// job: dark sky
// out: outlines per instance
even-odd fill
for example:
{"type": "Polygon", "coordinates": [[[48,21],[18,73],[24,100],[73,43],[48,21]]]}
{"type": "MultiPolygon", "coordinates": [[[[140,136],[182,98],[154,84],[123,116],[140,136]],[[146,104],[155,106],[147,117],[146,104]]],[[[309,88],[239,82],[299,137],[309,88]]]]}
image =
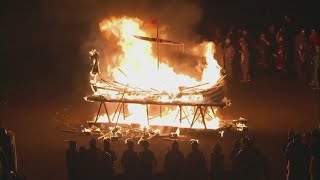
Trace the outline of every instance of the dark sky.
{"type": "MultiPolygon", "coordinates": [[[[86,86],[82,83],[87,80],[87,74],[90,69],[90,62],[88,61],[87,52],[83,52],[83,45],[88,39],[91,33],[95,31],[98,32],[98,22],[109,15],[114,11],[131,14],[137,13],[147,5],[155,9],[158,7],[158,0],[150,1],[142,0],[138,1],[118,0],[57,0],[53,1],[49,0],[33,0],[29,1],[9,0],[5,0],[1,6],[2,20],[1,30],[3,42],[1,65],[2,90],[5,92],[1,95],[8,96],[23,97],[41,94],[45,97],[55,97],[61,94],[65,94],[69,95],[75,91],[81,93],[86,86]],[[114,9],[118,6],[127,8],[121,9],[114,9]]],[[[302,2],[285,1],[279,2],[275,0],[265,1],[243,0],[245,1],[231,0],[200,0],[202,1],[191,0],[191,2],[197,4],[201,10],[202,16],[200,20],[195,26],[200,35],[205,36],[209,25],[215,24],[219,26],[226,27],[231,24],[256,30],[260,29],[270,22],[276,22],[278,25],[283,19],[284,15],[289,14],[298,25],[309,25],[320,22],[320,15],[317,9],[316,0],[307,0],[302,2]]],[[[161,4],[176,4],[187,2],[182,0],[162,0],[161,4]]],[[[172,12],[173,18],[177,12],[172,12]]]]}

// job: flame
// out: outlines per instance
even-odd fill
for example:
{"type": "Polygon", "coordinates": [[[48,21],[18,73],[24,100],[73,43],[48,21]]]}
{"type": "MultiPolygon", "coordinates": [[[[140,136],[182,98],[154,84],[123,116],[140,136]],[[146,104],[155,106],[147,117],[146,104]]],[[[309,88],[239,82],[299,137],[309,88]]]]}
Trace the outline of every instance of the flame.
{"type": "MultiPolygon", "coordinates": [[[[112,39],[121,51],[113,53],[111,59],[115,60],[119,63],[114,67],[110,65],[108,67],[109,73],[115,81],[120,82],[128,87],[132,87],[146,90],[155,89],[160,92],[164,92],[170,95],[179,93],[179,86],[193,86],[206,83],[202,88],[208,88],[214,85],[220,77],[220,68],[217,62],[213,57],[215,45],[211,42],[204,42],[192,48],[192,53],[199,56],[205,57],[206,62],[203,68],[200,81],[193,77],[183,74],[174,72],[174,69],[167,64],[161,62],[158,70],[158,60],[153,50],[153,43],[135,38],[134,35],[148,37],[152,37],[151,30],[142,29],[144,24],[142,20],[135,18],[122,17],[120,18],[114,17],[104,20],[100,24],[100,29],[110,44],[112,39]]],[[[194,107],[183,107],[184,111],[184,116],[183,121],[178,120],[177,115],[179,112],[179,107],[162,107],[162,116],[153,116],[149,121],[146,112],[146,105],[127,104],[126,109],[129,115],[124,118],[123,114],[118,117],[112,114],[111,117],[115,116],[114,121],[118,120],[118,123],[137,123],[143,126],[151,125],[166,126],[172,126],[186,128],[190,127],[194,111],[194,107]]],[[[207,111],[213,115],[205,115],[207,129],[215,129],[219,127],[219,118],[214,116],[214,112],[207,111]]],[[[97,90],[96,94],[107,94],[113,98],[119,98],[119,93],[102,90],[97,90]]],[[[182,97],[181,101],[190,101],[201,100],[202,96],[192,95],[194,96],[186,96],[182,97]]],[[[128,98],[142,99],[147,96],[142,93],[125,97],[128,98]]],[[[204,124],[200,121],[196,121],[192,128],[204,128],[204,124]]],[[[99,117],[98,122],[108,122],[107,114],[99,117]]],[[[163,96],[158,101],[168,101],[168,96],[163,96]]],[[[101,85],[104,83],[98,82],[93,82],[101,85]]]]}

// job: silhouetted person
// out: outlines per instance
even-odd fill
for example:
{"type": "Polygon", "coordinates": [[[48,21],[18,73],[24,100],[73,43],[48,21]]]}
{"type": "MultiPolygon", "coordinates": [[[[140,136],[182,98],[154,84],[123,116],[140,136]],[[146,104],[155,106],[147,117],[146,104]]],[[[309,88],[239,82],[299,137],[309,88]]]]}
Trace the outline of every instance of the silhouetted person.
{"type": "Polygon", "coordinates": [[[92,168],[89,165],[89,160],[88,153],[86,148],[82,146],[81,145],[79,149],[78,164],[79,169],[78,172],[78,176],[80,180],[88,180],[90,179],[90,175],[91,173],[89,168],[92,168]]]}
{"type": "Polygon", "coordinates": [[[224,62],[222,67],[226,70],[227,76],[228,81],[231,81],[233,76],[233,69],[232,69],[234,61],[235,50],[231,42],[230,38],[226,38],[225,43],[223,50],[224,56],[224,62]]]}
{"type": "Polygon", "coordinates": [[[112,158],[111,154],[110,154],[107,152],[103,152],[103,156],[101,161],[100,162],[100,166],[98,168],[100,169],[99,174],[100,174],[100,178],[101,180],[110,179],[114,178],[114,162],[112,158]]]}
{"type": "Polygon", "coordinates": [[[316,45],[315,50],[315,54],[312,59],[312,60],[314,64],[314,71],[313,75],[314,75],[315,88],[319,89],[320,87],[320,77],[319,79],[320,75],[320,45],[316,45]]]}
{"type": "Polygon", "coordinates": [[[1,146],[0,147],[0,179],[8,179],[9,171],[8,162],[5,154],[1,146]]]}
{"type": "Polygon", "coordinates": [[[215,144],[212,151],[210,155],[210,172],[209,170],[212,179],[217,180],[223,179],[224,175],[224,156],[222,151],[222,147],[218,144],[215,144]]]}
{"type": "Polygon", "coordinates": [[[112,158],[113,166],[116,161],[117,159],[115,152],[112,150],[111,151],[111,146],[110,139],[105,139],[103,143],[104,143],[104,152],[106,152],[110,154],[112,158]]]}
{"type": "Polygon", "coordinates": [[[16,172],[16,164],[17,166],[16,155],[15,142],[14,135],[13,133],[3,128],[0,128],[0,146],[2,149],[3,153],[6,158],[8,171],[11,171],[16,172]]]}
{"type": "Polygon", "coordinates": [[[149,150],[149,142],[146,140],[144,140],[140,142],[140,144],[143,148],[143,149],[139,154],[138,158],[139,168],[140,175],[143,177],[151,177],[152,175],[152,173],[153,167],[157,165],[157,161],[153,152],[149,150]]]}
{"type": "Polygon", "coordinates": [[[271,50],[270,43],[266,38],[265,34],[263,33],[262,32],[259,36],[259,39],[257,43],[258,57],[258,64],[265,68],[270,66],[272,60],[271,59],[271,54],[272,56],[271,50]]]}
{"type": "Polygon", "coordinates": [[[261,166],[263,162],[261,162],[261,156],[257,150],[253,147],[253,142],[247,137],[245,137],[241,139],[242,148],[236,156],[235,163],[235,167],[234,171],[236,174],[236,179],[254,180],[259,179],[259,173],[261,170],[261,166]]]}
{"type": "Polygon", "coordinates": [[[315,129],[314,131],[313,129],[312,135],[313,141],[310,147],[311,155],[310,171],[311,175],[311,179],[314,180],[319,180],[320,178],[320,133],[319,129],[315,129]]]}
{"type": "Polygon", "coordinates": [[[66,159],[68,174],[68,179],[71,180],[77,180],[78,178],[77,174],[78,172],[78,166],[77,166],[79,162],[78,161],[78,153],[77,148],[76,141],[69,141],[69,147],[66,151],[66,159]]]}
{"type": "Polygon", "coordinates": [[[89,142],[89,149],[87,150],[88,160],[88,165],[89,169],[88,169],[90,173],[90,178],[93,179],[97,179],[101,178],[101,173],[102,175],[101,169],[99,165],[101,164],[103,158],[103,154],[101,150],[96,146],[96,141],[95,139],[91,139],[89,142]]]}
{"type": "MultiPolygon", "coordinates": [[[[293,141],[293,136],[294,138],[295,132],[293,130],[289,130],[291,131],[288,131],[287,138],[284,144],[283,145],[282,150],[282,154],[284,155],[289,144],[293,141]]],[[[288,161],[284,156],[283,161],[285,174],[287,174],[288,168],[287,170],[288,165],[288,161]]]]}
{"type": "Polygon", "coordinates": [[[188,174],[190,178],[198,178],[202,179],[206,177],[206,167],[205,158],[203,154],[199,149],[199,145],[197,141],[193,141],[191,144],[192,150],[186,157],[186,169],[188,174]]]}
{"type": "Polygon", "coordinates": [[[288,146],[293,140],[295,133],[293,130],[290,130],[289,132],[288,130],[287,139],[283,146],[283,155],[285,153],[286,149],[288,146]]]}
{"type": "Polygon", "coordinates": [[[241,149],[241,145],[239,140],[237,140],[233,143],[233,147],[232,150],[230,154],[230,158],[232,163],[232,169],[236,168],[235,167],[235,160],[236,156],[241,149]]]}
{"type": "Polygon", "coordinates": [[[302,143],[302,138],[300,134],[296,134],[293,140],[288,146],[285,153],[285,156],[288,161],[288,166],[287,179],[290,180],[303,180],[308,179],[309,167],[308,161],[309,155],[309,151],[307,147],[302,143]]]}
{"type": "Polygon", "coordinates": [[[124,174],[129,177],[135,177],[137,172],[138,158],[137,152],[134,151],[134,142],[130,140],[128,140],[126,141],[128,148],[128,149],[123,152],[121,160],[121,164],[124,170],[124,174]]]}
{"type": "Polygon", "coordinates": [[[302,42],[299,46],[299,49],[297,51],[297,69],[298,75],[301,81],[302,80],[306,80],[307,76],[307,64],[309,60],[307,59],[309,58],[308,55],[309,55],[305,46],[302,42]]]}
{"type": "Polygon", "coordinates": [[[179,144],[176,140],[172,142],[172,146],[170,150],[165,154],[164,167],[165,171],[170,177],[174,177],[178,178],[182,176],[185,168],[185,161],[183,153],[179,149],[179,144]]]}

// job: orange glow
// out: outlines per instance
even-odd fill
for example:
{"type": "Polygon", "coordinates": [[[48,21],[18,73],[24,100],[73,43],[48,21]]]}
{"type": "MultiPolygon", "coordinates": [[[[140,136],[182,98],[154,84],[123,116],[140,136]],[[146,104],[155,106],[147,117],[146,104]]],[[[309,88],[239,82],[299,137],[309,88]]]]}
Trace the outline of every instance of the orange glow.
{"type": "MultiPolygon", "coordinates": [[[[164,63],[160,63],[159,70],[157,65],[158,61],[153,49],[156,44],[151,42],[138,39],[133,35],[149,37],[153,37],[151,33],[145,29],[142,29],[143,21],[137,18],[120,17],[122,18],[113,17],[105,20],[100,23],[100,29],[108,41],[112,39],[120,50],[119,52],[113,53],[111,58],[116,60],[118,63],[117,67],[108,66],[109,73],[102,72],[103,75],[110,75],[113,80],[134,88],[138,88],[147,91],[156,90],[159,92],[163,92],[169,96],[161,96],[155,101],[170,101],[171,97],[176,95],[180,92],[178,88],[182,86],[189,87],[204,84],[200,89],[205,89],[211,87],[216,84],[220,77],[220,68],[217,62],[213,57],[215,46],[213,42],[204,42],[193,47],[191,53],[199,57],[204,57],[206,62],[202,70],[201,81],[188,75],[176,73],[172,67],[164,63]]],[[[186,113],[182,122],[179,121],[179,118],[175,118],[179,112],[179,108],[171,106],[169,107],[162,107],[162,117],[153,115],[148,124],[145,105],[127,104],[125,108],[128,114],[125,120],[121,114],[118,122],[128,124],[133,123],[137,123],[143,126],[151,125],[168,126],[172,126],[186,128],[190,126],[194,111],[193,107],[183,107],[186,113]]],[[[206,124],[208,129],[215,129],[219,127],[219,118],[214,116],[213,112],[207,112],[211,114],[205,116],[206,124]]],[[[115,91],[101,90],[94,92],[97,94],[102,94],[110,98],[121,99],[122,95],[115,91]]],[[[194,94],[189,96],[183,96],[178,100],[183,101],[200,101],[202,98],[201,94],[194,94]]],[[[137,94],[124,95],[126,99],[143,99],[149,97],[148,93],[135,93],[137,94]]],[[[200,120],[195,122],[192,128],[204,128],[203,124],[200,120]]],[[[109,122],[106,114],[99,117],[98,122],[109,122]]],[[[90,82],[104,87],[105,83],[99,81],[90,82]]]]}

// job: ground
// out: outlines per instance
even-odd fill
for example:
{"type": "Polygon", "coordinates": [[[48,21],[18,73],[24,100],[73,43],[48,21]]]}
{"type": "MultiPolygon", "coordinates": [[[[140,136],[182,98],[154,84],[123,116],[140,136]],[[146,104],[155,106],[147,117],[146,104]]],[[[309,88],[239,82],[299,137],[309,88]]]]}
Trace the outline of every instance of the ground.
{"type": "MultiPolygon", "coordinates": [[[[248,85],[237,83],[233,86],[231,98],[233,102],[232,107],[225,109],[223,113],[229,117],[239,118],[240,116],[249,119],[249,134],[255,136],[259,148],[267,157],[271,174],[271,179],[283,179],[284,174],[281,151],[285,141],[287,131],[291,129],[301,132],[309,131],[314,128],[318,127],[320,122],[320,99],[306,83],[291,78],[281,73],[273,73],[265,72],[258,75],[255,80],[248,85]]],[[[2,122],[4,127],[11,130],[16,134],[16,138],[19,170],[29,179],[37,180],[42,179],[54,180],[61,179],[66,179],[66,170],[64,158],[64,153],[67,146],[65,140],[72,139],[77,139],[80,146],[86,145],[90,137],[74,135],[61,132],[60,127],[65,122],[84,124],[86,120],[90,120],[96,112],[97,108],[97,104],[84,102],[81,97],[76,100],[59,100],[58,96],[57,98],[50,101],[43,102],[40,98],[35,98],[32,102],[19,104],[16,102],[9,102],[1,105],[2,115],[2,122]]],[[[226,158],[226,168],[230,169],[230,162],[228,158],[232,143],[236,137],[235,135],[226,133],[223,138],[215,135],[206,134],[199,137],[200,141],[200,148],[208,156],[214,143],[221,142],[226,158]]],[[[158,139],[151,140],[151,148],[155,153],[160,163],[156,169],[158,173],[162,168],[164,153],[170,145],[170,142],[158,139]]],[[[119,158],[125,147],[123,140],[111,144],[119,158]]],[[[190,147],[189,143],[181,143],[181,149],[186,153],[190,151],[190,147]]],[[[117,171],[120,171],[120,166],[117,162],[117,171]]],[[[135,148],[139,151],[139,146],[135,148]]]]}

